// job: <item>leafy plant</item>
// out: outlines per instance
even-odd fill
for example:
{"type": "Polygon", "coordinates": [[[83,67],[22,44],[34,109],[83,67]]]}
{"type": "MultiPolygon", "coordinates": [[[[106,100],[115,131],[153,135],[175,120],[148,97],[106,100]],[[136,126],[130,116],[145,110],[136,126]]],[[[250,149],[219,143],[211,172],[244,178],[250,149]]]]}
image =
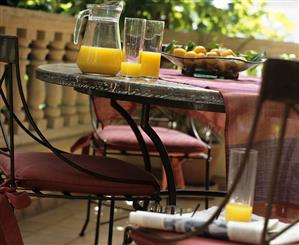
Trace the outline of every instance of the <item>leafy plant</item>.
{"type": "Polygon", "coordinates": [[[262,60],[266,59],[266,53],[264,51],[260,52],[258,52],[254,50],[248,50],[244,53],[238,55],[241,56],[245,58],[249,61],[254,62],[262,61],[262,60]]]}
{"type": "MultiPolygon", "coordinates": [[[[262,18],[266,18],[277,21],[286,29],[292,28],[292,25],[284,15],[265,12],[266,0],[261,0],[257,1],[253,0],[232,0],[223,8],[218,8],[213,0],[199,0],[195,1],[177,0],[123,0],[125,6],[122,18],[125,16],[161,20],[165,20],[165,28],[177,31],[198,31],[199,33],[220,34],[233,37],[237,36],[259,38],[269,38],[273,40],[281,39],[284,37],[279,32],[271,30],[262,24],[262,18]]],[[[55,13],[61,13],[73,15],[77,14],[80,10],[85,9],[87,4],[100,4],[105,0],[7,0],[3,2],[8,5],[17,6],[25,8],[38,9],[55,13]]]]}

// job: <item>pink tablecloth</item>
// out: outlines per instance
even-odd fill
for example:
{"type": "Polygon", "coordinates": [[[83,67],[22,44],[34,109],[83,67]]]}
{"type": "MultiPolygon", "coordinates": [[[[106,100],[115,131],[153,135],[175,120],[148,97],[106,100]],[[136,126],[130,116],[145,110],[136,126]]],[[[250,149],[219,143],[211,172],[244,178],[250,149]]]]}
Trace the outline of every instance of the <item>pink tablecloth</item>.
{"type": "MultiPolygon", "coordinates": [[[[192,86],[206,88],[220,91],[224,99],[225,109],[226,113],[205,113],[194,111],[188,111],[187,114],[213,124],[218,129],[223,130],[225,138],[227,156],[231,148],[245,146],[253,119],[260,87],[261,83],[260,79],[248,77],[242,77],[237,80],[219,79],[203,79],[183,76],[180,71],[165,69],[161,69],[161,79],[168,81],[187,84],[192,86]]],[[[256,189],[256,201],[261,201],[265,200],[273,162],[280,122],[280,118],[282,111],[282,106],[273,102],[267,102],[263,108],[258,128],[256,135],[254,148],[259,151],[258,160],[258,167],[256,189]]],[[[282,202],[288,202],[299,203],[299,197],[298,193],[299,185],[299,170],[298,166],[299,158],[299,125],[297,117],[288,119],[288,127],[282,164],[278,180],[278,189],[276,193],[276,199],[282,202]]]]}

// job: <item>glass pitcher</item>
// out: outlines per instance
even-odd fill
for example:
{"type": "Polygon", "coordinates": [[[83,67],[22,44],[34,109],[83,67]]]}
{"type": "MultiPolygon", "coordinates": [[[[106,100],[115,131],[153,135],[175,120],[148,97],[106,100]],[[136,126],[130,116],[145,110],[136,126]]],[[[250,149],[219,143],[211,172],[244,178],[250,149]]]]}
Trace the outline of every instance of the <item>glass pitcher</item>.
{"type": "Polygon", "coordinates": [[[84,17],[88,17],[88,19],[81,47],[76,62],[83,73],[97,73],[102,74],[115,75],[120,71],[121,63],[121,46],[119,26],[119,20],[123,7],[123,3],[119,1],[111,1],[101,4],[91,4],[87,5],[87,9],[80,12],[77,17],[74,33],[74,43],[78,44],[79,35],[84,17]]]}

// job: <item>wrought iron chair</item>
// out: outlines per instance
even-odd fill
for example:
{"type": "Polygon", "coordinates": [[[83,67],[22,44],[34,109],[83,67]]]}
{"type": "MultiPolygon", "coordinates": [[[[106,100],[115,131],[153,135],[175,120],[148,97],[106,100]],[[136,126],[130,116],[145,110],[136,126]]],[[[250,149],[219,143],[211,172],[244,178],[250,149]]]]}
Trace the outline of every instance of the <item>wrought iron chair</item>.
{"type": "MultiPolygon", "coordinates": [[[[139,156],[142,154],[139,143],[133,131],[129,125],[113,125],[112,121],[121,119],[120,114],[114,109],[117,105],[114,103],[110,104],[109,99],[103,98],[91,98],[91,104],[93,105],[91,109],[93,122],[94,133],[89,136],[90,141],[83,141],[88,137],[84,136],[77,141],[88,147],[90,142],[92,146],[98,154],[109,155],[119,154],[120,155],[126,155],[139,156]]],[[[185,182],[182,169],[182,160],[191,158],[196,159],[205,159],[205,182],[207,190],[209,189],[209,171],[210,155],[211,153],[209,144],[204,142],[199,136],[195,130],[194,124],[192,124],[192,128],[195,132],[196,138],[177,130],[172,126],[175,122],[175,121],[164,116],[162,117],[158,116],[150,119],[154,123],[166,123],[171,125],[167,127],[155,126],[153,128],[160,137],[168,152],[169,156],[172,160],[172,165],[174,172],[177,188],[181,189],[185,188],[185,182]]],[[[150,156],[157,157],[158,153],[153,143],[145,133],[140,130],[147,146],[150,156]]],[[[133,114],[137,106],[135,103],[120,101],[119,103],[128,114],[133,114]]],[[[165,190],[167,186],[166,177],[163,169],[162,174],[161,189],[165,190]]],[[[71,149],[73,151],[77,150],[79,145],[75,143],[71,149]]],[[[154,107],[159,114],[165,115],[158,107],[154,107]]],[[[135,120],[141,120],[137,117],[134,117],[135,120]]],[[[150,169],[149,163],[146,168],[150,169]]]]}
{"type": "Polygon", "coordinates": [[[77,155],[63,152],[56,148],[46,139],[33,120],[26,102],[22,87],[19,68],[18,41],[17,37],[0,35],[0,62],[5,64],[5,69],[0,81],[1,88],[0,95],[3,100],[8,112],[7,116],[7,120],[9,128],[9,135],[6,135],[4,122],[0,121],[1,128],[6,146],[0,150],[0,171],[6,176],[1,186],[19,190],[26,190],[30,195],[40,197],[94,200],[98,200],[98,212],[96,224],[95,240],[94,243],[98,245],[101,207],[102,200],[108,200],[111,204],[109,225],[108,244],[112,244],[112,235],[114,211],[114,203],[118,200],[128,200],[138,202],[147,202],[151,200],[159,202],[159,195],[160,187],[155,177],[150,173],[129,163],[109,157],[99,156],[77,155]],[[16,122],[24,131],[36,141],[50,150],[52,152],[15,152],[14,141],[14,125],[16,122]],[[20,121],[13,110],[13,96],[20,96],[26,117],[34,131],[29,131],[20,121]],[[6,83],[7,93],[3,88],[6,83]]]}
{"type": "MultiPolygon", "coordinates": [[[[151,167],[150,160],[146,158],[146,154],[142,152],[137,138],[131,127],[131,124],[140,119],[135,116],[133,120],[129,114],[133,114],[136,109],[136,104],[129,102],[121,101],[117,103],[111,100],[111,105],[109,99],[96,97],[98,98],[91,98],[91,110],[94,132],[78,139],[71,148],[72,153],[81,148],[83,154],[88,154],[90,146],[93,150],[93,154],[99,154],[104,156],[109,155],[143,156],[145,169],[151,172],[151,167]],[[115,124],[111,124],[111,122],[122,118],[125,118],[130,125],[115,124]],[[122,115],[118,114],[120,110],[122,115]]],[[[185,184],[182,167],[182,161],[186,159],[196,159],[205,161],[205,190],[209,192],[210,180],[210,170],[211,150],[210,145],[202,141],[199,136],[193,137],[187,134],[171,128],[155,126],[153,128],[159,136],[166,148],[172,162],[172,166],[177,187],[180,189],[185,189],[185,184]]],[[[150,157],[158,157],[159,155],[154,144],[146,134],[139,128],[150,157]]],[[[162,176],[161,189],[165,190],[167,186],[165,171],[162,167],[162,176]]],[[[154,118],[153,120],[163,122],[169,122],[169,118],[154,118]]],[[[205,207],[208,207],[209,198],[205,196],[205,207]]],[[[89,219],[89,213],[87,214],[85,225],[89,219]]],[[[87,210],[89,210],[90,202],[88,204],[87,210]]],[[[84,228],[81,233],[84,234],[84,228]]],[[[192,129],[195,129],[194,124],[192,129]]]]}
{"type": "MultiPolygon", "coordinates": [[[[281,123],[277,141],[273,165],[269,170],[269,180],[264,205],[259,207],[259,214],[264,215],[265,219],[263,231],[260,240],[260,244],[267,244],[297,223],[299,222],[299,202],[289,201],[280,195],[279,191],[277,191],[280,186],[279,177],[282,168],[289,167],[282,164],[282,159],[286,160],[290,159],[290,152],[286,151],[286,146],[292,141],[295,147],[299,140],[293,137],[297,135],[290,135],[294,139],[291,140],[286,138],[287,126],[289,117],[298,117],[299,111],[298,107],[299,101],[299,60],[268,59],[264,65],[262,83],[254,118],[248,141],[244,158],[242,162],[236,178],[231,188],[215,213],[204,225],[188,233],[181,235],[173,233],[168,233],[139,228],[127,227],[124,238],[124,244],[129,243],[132,239],[138,244],[146,245],[161,244],[165,243],[174,245],[209,244],[236,244],[234,243],[194,236],[202,233],[215,218],[219,215],[237,184],[240,178],[249,154],[249,150],[253,147],[254,141],[262,111],[266,103],[273,102],[282,105],[281,123]],[[291,218],[292,222],[278,233],[267,235],[267,227],[269,219],[273,214],[279,218],[291,218]],[[287,213],[291,210],[291,214],[287,213]]],[[[295,191],[291,186],[287,186],[286,190],[294,195],[298,195],[298,187],[295,191]]],[[[298,186],[298,182],[292,182],[294,184],[298,186]]],[[[288,145],[288,150],[290,149],[290,145],[288,145]]],[[[296,166],[295,162],[292,166],[296,166]]],[[[296,173],[291,173],[296,175],[298,181],[296,173]]]]}

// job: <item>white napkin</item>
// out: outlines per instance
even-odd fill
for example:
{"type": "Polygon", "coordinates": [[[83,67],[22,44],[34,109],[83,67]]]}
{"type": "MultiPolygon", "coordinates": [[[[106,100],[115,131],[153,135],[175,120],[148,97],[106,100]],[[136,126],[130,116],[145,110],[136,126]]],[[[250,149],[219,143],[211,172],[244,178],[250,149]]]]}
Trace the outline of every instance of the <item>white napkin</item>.
{"type": "MultiPolygon", "coordinates": [[[[213,207],[202,211],[198,211],[191,217],[192,213],[186,213],[181,216],[177,214],[175,215],[142,211],[130,212],[129,221],[132,224],[144,227],[164,230],[182,232],[201,226],[206,221],[210,218],[217,209],[217,207],[213,207]]],[[[227,236],[232,241],[254,244],[259,244],[263,229],[264,222],[264,218],[253,214],[251,222],[233,222],[235,221],[225,222],[225,214],[223,211],[215,222],[214,220],[212,230],[209,226],[210,235],[215,235],[219,237],[227,236]],[[218,228],[221,229],[219,232],[218,228]]],[[[299,242],[299,224],[297,224],[275,239],[269,244],[273,245],[288,244],[290,243],[299,242]]],[[[277,219],[269,219],[267,230],[269,234],[274,234],[284,228],[287,224],[281,222],[277,219]]]]}

